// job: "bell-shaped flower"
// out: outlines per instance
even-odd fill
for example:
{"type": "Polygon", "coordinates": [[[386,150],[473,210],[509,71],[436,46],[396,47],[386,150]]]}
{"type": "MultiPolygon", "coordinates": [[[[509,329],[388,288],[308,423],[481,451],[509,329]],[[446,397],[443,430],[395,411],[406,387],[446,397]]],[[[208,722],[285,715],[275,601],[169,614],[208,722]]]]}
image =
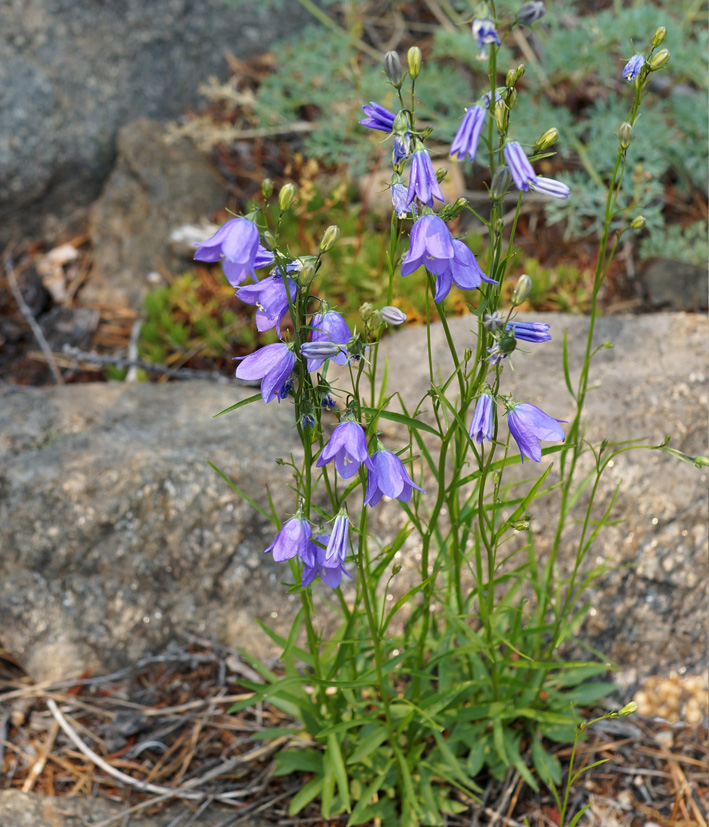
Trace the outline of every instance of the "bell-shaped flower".
{"type": "Polygon", "coordinates": [[[271,265],[274,260],[273,255],[261,245],[257,226],[251,221],[242,217],[237,217],[226,222],[215,234],[200,245],[193,256],[196,261],[217,262],[223,257],[222,265],[225,275],[232,286],[236,287],[249,275],[257,282],[255,269],[271,265]]]}
{"type": "Polygon", "coordinates": [[[326,565],[326,550],[330,540],[330,535],[323,534],[316,536],[314,544],[316,558],[313,565],[306,564],[303,569],[301,584],[304,588],[311,584],[319,576],[326,585],[334,589],[340,585],[342,574],[352,579],[342,560],[328,560],[334,565],[326,565]]]}
{"type": "MultiPolygon", "coordinates": [[[[281,338],[280,324],[289,309],[289,302],[283,277],[280,273],[275,273],[265,279],[252,285],[248,285],[238,288],[235,295],[247,304],[255,305],[257,309],[255,316],[257,330],[262,332],[276,327],[279,338],[281,338]]],[[[296,300],[297,286],[291,279],[287,278],[288,288],[292,302],[296,300]]]]}
{"type": "Polygon", "coordinates": [[[380,314],[383,321],[389,324],[396,326],[403,324],[407,321],[407,315],[397,307],[388,305],[384,307],[380,310],[380,314]]]}
{"type": "Polygon", "coordinates": [[[310,321],[311,335],[311,342],[332,344],[340,346],[335,356],[308,358],[307,371],[312,372],[320,368],[327,357],[339,365],[346,365],[348,360],[347,346],[352,336],[349,326],[342,315],[335,311],[328,308],[314,315],[310,321]]]}
{"type": "Polygon", "coordinates": [[[359,124],[372,129],[389,133],[392,132],[396,115],[376,102],[371,102],[367,105],[363,105],[362,109],[367,117],[359,121],[359,124]]]}
{"type": "Polygon", "coordinates": [[[401,268],[401,276],[408,276],[422,265],[436,276],[448,271],[450,262],[455,256],[456,251],[450,231],[444,221],[438,216],[431,214],[422,215],[413,225],[410,234],[410,247],[402,261],[401,268]]]}
{"type": "Polygon", "coordinates": [[[410,205],[415,197],[428,207],[432,207],[434,198],[442,202],[444,198],[434,171],[429,154],[425,149],[419,148],[412,154],[406,205],[410,205]]]}
{"type": "Polygon", "coordinates": [[[364,504],[371,507],[377,505],[383,495],[405,502],[409,501],[413,489],[424,491],[411,480],[402,462],[396,454],[381,447],[365,462],[368,471],[367,486],[364,504]]]}
{"type": "Polygon", "coordinates": [[[518,190],[526,192],[529,191],[529,183],[536,179],[536,175],[521,145],[516,140],[505,144],[503,152],[508,168],[512,176],[513,181],[518,190]]]}
{"type": "Polygon", "coordinates": [[[470,438],[476,440],[479,445],[484,440],[492,441],[494,415],[494,405],[492,395],[487,392],[483,392],[478,398],[469,431],[470,438]]]}
{"type": "Polygon", "coordinates": [[[541,343],[551,340],[550,325],[546,323],[536,322],[526,322],[512,321],[507,324],[505,329],[514,333],[515,339],[533,343],[541,343]]]}
{"type": "Polygon", "coordinates": [[[494,44],[500,47],[501,43],[493,21],[487,18],[474,18],[472,25],[472,36],[476,39],[481,58],[485,56],[486,52],[486,46],[494,44]]]}
{"type": "Polygon", "coordinates": [[[479,287],[482,281],[493,284],[497,282],[487,277],[480,267],[474,255],[464,242],[454,238],[453,243],[455,254],[453,258],[449,261],[448,266],[439,273],[436,280],[434,300],[437,304],[447,297],[453,283],[461,290],[471,290],[479,287]]]}
{"type": "MultiPolygon", "coordinates": [[[[394,183],[391,188],[392,206],[398,217],[402,219],[406,218],[409,214],[410,207],[407,203],[407,189],[402,183],[394,183]]],[[[414,215],[416,215],[416,206],[412,204],[414,215]]]]}
{"type": "Polygon", "coordinates": [[[243,360],[236,370],[236,377],[245,380],[254,380],[261,379],[261,393],[265,404],[288,395],[284,393],[294,368],[295,358],[292,348],[281,342],[265,346],[248,356],[239,358],[243,360]]]}
{"type": "Polygon", "coordinates": [[[529,187],[535,192],[559,199],[567,199],[570,193],[570,188],[563,182],[541,176],[536,176],[535,180],[529,182],[529,187]]]}
{"type": "Polygon", "coordinates": [[[356,474],[360,466],[368,457],[365,432],[360,424],[351,420],[347,420],[340,423],[334,430],[328,442],[321,452],[316,463],[316,467],[322,467],[334,459],[336,471],[344,478],[349,478],[356,474]]]}
{"type": "Polygon", "coordinates": [[[486,113],[486,109],[479,105],[474,105],[467,109],[450,148],[450,156],[463,160],[467,154],[472,163],[475,159],[479,140],[484,124],[486,113]]]}
{"type": "Polygon", "coordinates": [[[338,514],[334,522],[332,533],[328,539],[322,566],[329,568],[337,568],[343,565],[347,555],[351,548],[349,536],[350,523],[345,509],[343,508],[338,514]]]}
{"type": "Polygon", "coordinates": [[[308,522],[299,511],[295,516],[286,522],[277,534],[270,546],[266,549],[265,553],[272,552],[274,561],[281,562],[297,556],[307,565],[314,566],[316,562],[316,554],[317,548],[312,542],[312,529],[308,522]]]}
{"type": "Polygon", "coordinates": [[[554,419],[537,407],[528,403],[515,404],[510,402],[507,417],[508,427],[520,451],[522,463],[526,457],[536,462],[540,462],[542,454],[540,441],[562,441],[566,438],[564,432],[559,423],[565,421],[554,419]]]}
{"type": "Polygon", "coordinates": [[[632,56],[625,66],[622,73],[623,78],[628,82],[634,82],[639,75],[645,63],[645,59],[643,55],[639,53],[632,56]]]}

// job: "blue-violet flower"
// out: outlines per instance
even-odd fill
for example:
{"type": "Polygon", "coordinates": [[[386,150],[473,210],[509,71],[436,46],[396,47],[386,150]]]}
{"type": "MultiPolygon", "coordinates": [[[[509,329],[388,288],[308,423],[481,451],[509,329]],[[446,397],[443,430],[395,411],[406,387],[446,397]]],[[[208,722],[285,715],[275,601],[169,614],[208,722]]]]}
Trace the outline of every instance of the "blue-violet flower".
{"type": "Polygon", "coordinates": [[[236,377],[245,380],[251,380],[262,379],[261,392],[264,402],[268,403],[277,397],[280,401],[281,392],[287,384],[293,370],[295,362],[295,356],[292,350],[287,344],[281,342],[268,345],[245,357],[239,357],[243,360],[236,370],[236,377]]]}
{"type": "MultiPolygon", "coordinates": [[[[255,284],[243,286],[237,289],[236,296],[244,302],[256,306],[257,310],[255,316],[257,330],[262,332],[276,327],[279,338],[281,338],[280,324],[289,309],[289,302],[283,277],[279,272],[274,274],[255,284]]],[[[291,302],[295,301],[297,293],[297,286],[289,277],[287,279],[291,302]]]]}
{"type": "Polygon", "coordinates": [[[478,398],[469,431],[470,438],[475,440],[480,444],[485,439],[491,442],[493,431],[494,407],[492,396],[487,392],[483,392],[478,398]]]}
{"type": "Polygon", "coordinates": [[[366,495],[364,501],[364,505],[373,507],[380,501],[383,495],[405,502],[409,501],[413,489],[424,491],[411,480],[402,462],[396,454],[390,451],[380,448],[365,462],[368,472],[366,495]]]}
{"type": "Polygon", "coordinates": [[[308,521],[299,513],[285,523],[264,553],[273,552],[273,561],[282,562],[292,558],[297,555],[306,565],[313,566],[316,560],[316,547],[312,542],[312,530],[308,521]]]}
{"type": "Polygon", "coordinates": [[[313,566],[306,564],[303,569],[301,585],[305,587],[311,584],[319,574],[325,584],[333,589],[338,587],[340,584],[342,573],[351,579],[351,575],[349,574],[342,561],[327,561],[330,562],[337,562],[335,566],[326,565],[326,548],[330,539],[330,535],[324,534],[316,536],[314,545],[317,556],[313,566]]]}
{"type": "Polygon", "coordinates": [[[551,326],[547,323],[535,322],[522,322],[514,321],[508,323],[505,329],[513,332],[515,339],[533,343],[540,343],[550,341],[552,337],[549,332],[551,326]]]}
{"type": "Polygon", "coordinates": [[[639,75],[645,63],[645,59],[643,55],[639,53],[632,56],[625,66],[622,73],[623,78],[628,82],[634,82],[639,75]]]}
{"type": "Polygon", "coordinates": [[[406,206],[410,205],[415,197],[428,207],[432,207],[434,198],[442,202],[444,198],[434,171],[429,154],[425,149],[418,149],[412,155],[407,199],[406,206]]]}
{"type": "Polygon", "coordinates": [[[215,234],[200,245],[193,256],[195,260],[210,262],[217,261],[224,257],[222,264],[225,275],[232,286],[236,287],[249,275],[256,281],[255,269],[271,265],[274,259],[273,254],[261,245],[257,226],[251,221],[242,217],[237,217],[226,222],[215,234]]]}
{"type": "Polygon", "coordinates": [[[515,185],[518,190],[526,192],[529,190],[529,183],[536,179],[536,175],[524,151],[519,142],[513,141],[505,144],[503,151],[505,159],[515,185]]]}
{"type": "Polygon", "coordinates": [[[379,104],[371,101],[369,105],[363,105],[362,109],[367,117],[359,121],[359,124],[372,129],[389,133],[392,132],[395,118],[395,114],[379,104]]]}
{"type": "Polygon", "coordinates": [[[562,182],[541,176],[536,176],[534,180],[529,182],[529,188],[538,193],[543,194],[560,199],[567,199],[570,193],[570,188],[562,182]]]}
{"type": "Polygon", "coordinates": [[[458,160],[464,160],[466,154],[472,163],[475,158],[479,140],[485,120],[486,110],[478,104],[467,109],[450,148],[450,157],[457,156],[458,160]]]}
{"type": "Polygon", "coordinates": [[[554,419],[537,407],[528,403],[510,404],[507,416],[509,430],[519,448],[523,463],[526,457],[536,462],[540,462],[542,454],[540,441],[553,441],[565,439],[564,432],[559,423],[564,421],[554,419]]]}
{"type": "Polygon", "coordinates": [[[328,442],[321,452],[316,463],[316,467],[322,467],[334,459],[336,471],[344,478],[349,478],[356,474],[360,466],[368,457],[365,432],[360,424],[354,421],[346,420],[338,425],[334,430],[328,442]]]}
{"type": "Polygon", "coordinates": [[[323,561],[323,566],[329,568],[335,568],[344,564],[347,554],[350,549],[349,532],[350,523],[346,512],[343,508],[338,514],[334,522],[332,533],[328,540],[323,561]]]}
{"type": "Polygon", "coordinates": [[[427,214],[422,216],[413,224],[410,235],[410,247],[402,261],[401,270],[402,276],[408,276],[423,265],[436,276],[447,270],[456,252],[451,234],[443,219],[433,214],[427,214]]]}
{"type": "MultiPolygon", "coordinates": [[[[339,352],[334,357],[330,357],[336,364],[345,365],[348,359],[347,346],[352,336],[350,329],[343,316],[334,310],[327,309],[321,311],[313,316],[310,323],[312,343],[322,342],[341,346],[339,352]]],[[[324,362],[326,358],[308,358],[308,372],[312,372],[320,368],[324,362]]]]}
{"type": "Polygon", "coordinates": [[[485,18],[484,19],[476,18],[472,24],[472,35],[477,41],[478,48],[480,52],[481,57],[485,56],[486,51],[485,47],[490,44],[501,45],[496,29],[492,20],[485,18]]]}

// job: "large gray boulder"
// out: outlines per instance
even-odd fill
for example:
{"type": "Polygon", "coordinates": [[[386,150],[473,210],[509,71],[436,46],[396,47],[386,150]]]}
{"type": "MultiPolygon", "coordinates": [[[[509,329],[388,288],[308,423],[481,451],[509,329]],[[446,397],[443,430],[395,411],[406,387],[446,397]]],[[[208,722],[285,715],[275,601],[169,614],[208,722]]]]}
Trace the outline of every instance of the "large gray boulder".
{"type": "MultiPolygon", "coordinates": [[[[291,575],[262,552],[274,536],[269,522],[237,497],[206,463],[211,460],[256,501],[266,505],[266,485],[282,518],[294,511],[288,468],[274,464],[274,457],[287,457],[296,444],[290,404],[254,404],[214,420],[210,416],[255,391],[204,383],[158,385],[101,384],[43,388],[4,387],[0,399],[0,636],[5,647],[21,658],[35,679],[124,665],[187,630],[262,654],[269,650],[253,619],[257,616],[286,628],[296,606],[280,582],[291,575]]],[[[635,451],[618,457],[601,491],[603,504],[622,477],[623,485],[613,514],[625,522],[608,529],[587,564],[617,564],[591,594],[592,610],[583,635],[626,669],[636,668],[641,675],[670,667],[698,665],[703,658],[706,620],[707,474],[657,451],[635,451]]],[[[642,437],[657,444],[670,432],[673,446],[692,454],[707,454],[707,319],[682,313],[643,317],[614,317],[598,320],[597,342],[614,341],[613,350],[602,349],[595,359],[593,379],[603,386],[588,396],[588,438],[618,440],[642,437]]],[[[550,316],[554,341],[514,357],[516,371],[505,371],[505,390],[565,420],[573,415],[561,372],[562,330],[568,328],[571,354],[578,354],[589,320],[580,317],[550,316]]],[[[381,346],[392,361],[390,386],[412,401],[426,391],[428,374],[423,328],[400,330],[381,346]]],[[[401,515],[395,504],[382,503],[374,512],[372,531],[386,539],[401,515]]],[[[539,548],[543,550],[554,528],[547,506],[532,507],[539,548]]],[[[460,351],[474,343],[471,317],[452,320],[451,331],[460,351]]],[[[446,365],[444,336],[434,327],[435,363],[446,365]]],[[[398,435],[386,422],[385,441],[392,446],[398,435]]],[[[561,563],[568,570],[571,545],[563,546],[561,563]]],[[[523,474],[532,476],[539,467],[525,462],[523,474]]],[[[416,549],[410,537],[405,554],[415,558],[416,549]]]]}
{"type": "Polygon", "coordinates": [[[0,248],[10,239],[41,232],[51,235],[77,224],[85,217],[86,208],[98,195],[114,161],[116,133],[121,126],[140,116],[163,120],[176,117],[198,102],[198,85],[212,75],[224,78],[229,72],[224,56],[228,51],[243,59],[265,50],[275,39],[285,36],[310,19],[296,0],[286,0],[277,15],[269,2],[230,3],[225,0],[149,0],[110,0],[8,0],[0,4],[0,248]]]}

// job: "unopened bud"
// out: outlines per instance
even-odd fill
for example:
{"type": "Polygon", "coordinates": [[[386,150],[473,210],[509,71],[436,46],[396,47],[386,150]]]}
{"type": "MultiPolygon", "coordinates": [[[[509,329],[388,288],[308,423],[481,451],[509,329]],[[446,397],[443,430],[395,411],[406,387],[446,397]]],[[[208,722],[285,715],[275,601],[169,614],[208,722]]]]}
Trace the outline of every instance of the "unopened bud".
{"type": "Polygon", "coordinates": [[[514,87],[516,83],[517,79],[517,74],[515,69],[511,69],[507,72],[506,79],[506,86],[510,88],[514,87]]]}
{"type": "Polygon", "coordinates": [[[506,103],[508,109],[512,109],[515,104],[518,97],[518,91],[514,88],[509,88],[505,97],[506,103]]]}
{"type": "Polygon", "coordinates": [[[503,165],[498,167],[493,176],[490,188],[490,194],[493,199],[497,200],[503,197],[510,187],[512,179],[507,166],[503,165]]]}
{"type": "Polygon", "coordinates": [[[513,306],[516,306],[522,303],[527,299],[531,292],[533,284],[530,276],[526,274],[522,274],[519,278],[513,292],[512,301],[513,306]]]}
{"type": "Polygon", "coordinates": [[[263,237],[267,244],[270,248],[274,248],[276,245],[276,238],[273,233],[269,230],[265,230],[263,233],[263,237]]]}
{"type": "Polygon", "coordinates": [[[505,226],[503,218],[498,218],[495,223],[495,228],[497,233],[500,234],[504,231],[504,226],[505,226]]]}
{"type": "Polygon", "coordinates": [[[371,319],[374,309],[371,303],[365,302],[360,306],[359,311],[361,318],[366,322],[371,319]]]}
{"type": "Polygon", "coordinates": [[[646,218],[642,215],[638,215],[631,221],[630,225],[632,229],[638,230],[643,229],[646,225],[646,218]]]}
{"type": "Polygon", "coordinates": [[[633,140],[634,132],[632,125],[627,122],[621,124],[618,130],[618,136],[622,149],[627,149],[633,140]]]}
{"type": "Polygon", "coordinates": [[[463,355],[463,360],[464,362],[468,362],[471,360],[472,356],[472,350],[469,348],[465,348],[463,355]]]}
{"type": "Polygon", "coordinates": [[[648,64],[651,71],[655,71],[665,66],[669,61],[670,57],[670,53],[668,49],[662,49],[649,59],[648,64]]]}
{"type": "Polygon", "coordinates": [[[339,228],[335,225],[330,225],[324,232],[320,245],[320,250],[323,252],[329,251],[336,242],[340,234],[339,228]]]}
{"type": "Polygon", "coordinates": [[[388,51],[384,58],[384,69],[388,79],[395,88],[400,88],[403,80],[404,74],[398,53],[394,51],[388,51]]]}
{"type": "Polygon", "coordinates": [[[525,519],[523,520],[519,520],[512,524],[513,529],[517,531],[525,531],[529,529],[531,524],[530,519],[525,519]]]}
{"type": "Polygon", "coordinates": [[[400,572],[402,568],[402,564],[398,563],[393,566],[392,571],[392,575],[396,575],[400,572]]]}
{"type": "Polygon", "coordinates": [[[436,178],[439,184],[443,182],[448,176],[448,170],[442,167],[435,171],[436,178]]]}
{"type": "Polygon", "coordinates": [[[523,77],[526,71],[526,67],[525,64],[519,64],[516,70],[517,80],[518,81],[523,77]]]}
{"type": "Polygon", "coordinates": [[[544,15],[545,11],[544,3],[539,0],[536,2],[525,2],[520,8],[517,13],[517,21],[524,26],[528,26],[540,19],[544,15]]]}
{"type": "Polygon", "coordinates": [[[637,711],[638,707],[638,702],[632,701],[627,704],[619,710],[618,715],[624,717],[632,714],[637,711]]]}
{"type": "Polygon", "coordinates": [[[407,55],[408,70],[411,78],[415,80],[421,72],[422,64],[422,53],[420,48],[416,46],[413,46],[409,48],[407,55]]]}
{"type": "Polygon", "coordinates": [[[381,318],[387,323],[393,325],[400,325],[406,322],[408,316],[401,310],[394,306],[384,306],[380,312],[381,318]]]}
{"type": "Polygon", "coordinates": [[[695,467],[699,469],[709,467],[709,457],[702,456],[698,456],[694,458],[693,463],[695,467]]]}
{"type": "Polygon", "coordinates": [[[439,213],[440,217],[445,221],[449,221],[458,217],[466,207],[468,204],[468,200],[463,197],[459,197],[453,204],[445,204],[441,209],[439,213]]]}
{"type": "Polygon", "coordinates": [[[400,134],[404,133],[410,129],[410,121],[408,115],[404,110],[400,110],[395,117],[393,122],[392,131],[400,134]]]}
{"type": "Polygon", "coordinates": [[[269,178],[264,178],[261,183],[261,191],[264,198],[269,198],[272,194],[274,189],[274,185],[273,181],[269,178]]]}
{"type": "Polygon", "coordinates": [[[547,150],[557,142],[560,134],[558,128],[553,127],[546,130],[537,140],[533,147],[534,154],[547,150]]]}
{"type": "Polygon", "coordinates": [[[666,37],[667,33],[667,28],[661,25],[656,31],[653,37],[652,43],[652,47],[656,48],[663,42],[666,37]]]}
{"type": "Polygon", "coordinates": [[[279,206],[281,211],[285,211],[290,207],[296,192],[295,186],[291,183],[287,183],[281,188],[279,195],[279,206]]]}
{"type": "Polygon", "coordinates": [[[507,131],[508,119],[508,109],[504,102],[499,101],[495,104],[494,111],[494,119],[499,131],[503,133],[507,131]]]}

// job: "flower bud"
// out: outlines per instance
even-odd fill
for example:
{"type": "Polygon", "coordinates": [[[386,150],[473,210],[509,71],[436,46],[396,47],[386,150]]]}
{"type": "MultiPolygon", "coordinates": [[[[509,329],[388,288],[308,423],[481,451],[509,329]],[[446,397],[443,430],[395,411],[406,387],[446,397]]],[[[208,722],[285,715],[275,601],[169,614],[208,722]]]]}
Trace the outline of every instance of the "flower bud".
{"type": "Polygon", "coordinates": [[[497,233],[501,235],[504,230],[504,219],[501,217],[496,220],[495,224],[495,228],[497,233]]]}
{"type": "Polygon", "coordinates": [[[315,342],[308,342],[301,344],[300,349],[301,355],[308,359],[331,359],[337,356],[343,349],[343,345],[327,341],[317,341],[315,342]]]}
{"type": "Polygon", "coordinates": [[[410,129],[410,120],[406,111],[404,110],[400,110],[395,117],[392,127],[392,132],[402,134],[406,132],[410,129]]]}
{"type": "Polygon", "coordinates": [[[412,79],[415,80],[421,72],[422,64],[422,53],[420,48],[416,46],[413,46],[409,48],[407,55],[407,60],[409,73],[412,79]]]}
{"type": "Polygon", "coordinates": [[[511,185],[511,175],[507,166],[503,165],[498,167],[493,176],[490,188],[490,194],[493,199],[497,200],[503,197],[511,185]]]}
{"type": "Polygon", "coordinates": [[[669,61],[670,57],[670,53],[668,49],[662,49],[649,59],[648,64],[650,70],[653,71],[657,70],[665,66],[669,61]]]}
{"type": "Polygon", "coordinates": [[[273,233],[269,230],[265,230],[263,233],[263,240],[267,243],[268,247],[272,249],[276,246],[277,240],[273,233]]]}
{"type": "Polygon", "coordinates": [[[515,104],[518,97],[518,91],[514,88],[509,88],[505,97],[506,103],[508,109],[512,109],[515,104]]]}
{"type": "Polygon", "coordinates": [[[511,89],[516,84],[517,78],[517,74],[515,69],[511,69],[507,72],[506,79],[506,86],[511,89]]]}
{"type": "Polygon", "coordinates": [[[473,354],[472,355],[472,350],[469,348],[465,348],[463,355],[463,361],[468,363],[471,359],[473,354]]]}
{"type": "Polygon", "coordinates": [[[335,225],[330,225],[324,232],[320,245],[321,252],[325,252],[332,248],[332,247],[336,242],[340,234],[339,228],[335,225]]]}
{"type": "Polygon", "coordinates": [[[274,188],[274,184],[272,180],[268,178],[264,178],[261,183],[261,190],[263,197],[267,199],[272,195],[274,188]]]}
{"type": "Polygon", "coordinates": [[[459,197],[453,204],[445,204],[441,209],[439,213],[440,217],[445,221],[453,220],[459,216],[468,204],[468,200],[463,197],[459,197]]]}
{"type": "Polygon", "coordinates": [[[536,2],[525,2],[520,8],[517,13],[517,20],[521,26],[528,26],[540,19],[545,13],[544,3],[539,0],[536,2]]]}
{"type": "Polygon", "coordinates": [[[656,31],[653,37],[652,44],[652,48],[657,48],[664,40],[667,34],[667,30],[665,26],[660,26],[656,31]]]}
{"type": "Polygon", "coordinates": [[[693,463],[695,467],[699,469],[709,467],[709,457],[702,456],[698,456],[694,458],[693,463]]]}
{"type": "Polygon", "coordinates": [[[547,150],[557,142],[560,134],[558,128],[553,127],[546,130],[538,139],[535,143],[533,149],[534,154],[547,150]]]}
{"type": "Polygon", "coordinates": [[[300,269],[299,280],[300,286],[305,286],[311,283],[316,274],[316,270],[315,261],[311,257],[302,260],[302,265],[300,269]]]}
{"type": "Polygon", "coordinates": [[[519,64],[516,70],[517,80],[518,81],[523,77],[526,71],[526,67],[525,64],[519,64]]]}
{"type": "Polygon", "coordinates": [[[437,180],[439,184],[447,178],[448,174],[448,170],[442,167],[437,169],[435,173],[437,180]]]}
{"type": "Polygon", "coordinates": [[[632,701],[627,704],[619,710],[618,715],[624,717],[632,714],[637,711],[638,707],[638,703],[632,701]]]}
{"type": "Polygon", "coordinates": [[[500,132],[506,132],[508,124],[508,109],[503,101],[499,101],[495,104],[494,111],[494,116],[495,122],[500,132]]]}
{"type": "Polygon", "coordinates": [[[403,80],[404,74],[398,53],[394,51],[388,51],[384,58],[384,69],[388,79],[395,88],[400,88],[403,80]]]}
{"type": "Polygon", "coordinates": [[[366,322],[371,319],[374,312],[374,309],[371,303],[365,302],[360,306],[359,311],[361,318],[366,322]]]}
{"type": "Polygon", "coordinates": [[[618,136],[622,149],[627,149],[630,145],[633,139],[634,131],[632,125],[627,122],[621,124],[618,130],[618,136]]]}
{"type": "Polygon", "coordinates": [[[519,278],[513,292],[512,301],[513,306],[516,306],[524,302],[530,294],[533,286],[532,280],[529,275],[523,273],[519,278]]]}
{"type": "Polygon", "coordinates": [[[398,308],[393,306],[385,306],[380,310],[381,318],[387,323],[393,325],[400,325],[406,322],[407,318],[406,314],[398,308]]]}
{"type": "Polygon", "coordinates": [[[642,215],[638,215],[631,221],[630,225],[632,229],[638,230],[643,229],[646,225],[646,218],[642,215]]]}
{"type": "Polygon", "coordinates": [[[281,188],[279,195],[279,206],[281,211],[285,211],[290,207],[296,192],[295,186],[291,183],[287,183],[281,188]]]}

